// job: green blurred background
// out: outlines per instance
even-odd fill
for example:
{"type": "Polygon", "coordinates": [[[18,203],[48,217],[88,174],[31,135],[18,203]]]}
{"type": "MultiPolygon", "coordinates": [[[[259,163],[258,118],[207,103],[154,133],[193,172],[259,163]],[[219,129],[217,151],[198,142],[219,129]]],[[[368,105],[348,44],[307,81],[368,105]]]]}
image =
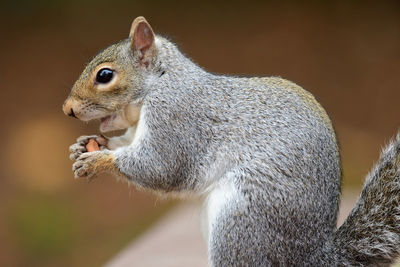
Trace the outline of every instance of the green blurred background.
{"type": "Polygon", "coordinates": [[[68,147],[79,135],[98,133],[96,123],[85,124],[65,116],[60,109],[73,83],[89,60],[99,50],[116,41],[127,37],[132,20],[139,15],[145,16],[153,27],[154,31],[170,38],[177,43],[183,52],[209,71],[237,75],[279,76],[294,81],[313,93],[326,109],[333,120],[341,147],[344,172],[344,188],[360,188],[365,176],[378,156],[380,147],[392,137],[400,125],[400,3],[389,1],[268,1],[264,2],[232,1],[221,2],[209,1],[85,1],[2,1],[0,10],[1,58],[0,73],[0,108],[2,124],[0,134],[2,146],[0,157],[0,266],[97,266],[103,264],[165,212],[173,203],[136,190],[105,175],[89,183],[83,180],[74,180],[68,155],[68,147]]]}

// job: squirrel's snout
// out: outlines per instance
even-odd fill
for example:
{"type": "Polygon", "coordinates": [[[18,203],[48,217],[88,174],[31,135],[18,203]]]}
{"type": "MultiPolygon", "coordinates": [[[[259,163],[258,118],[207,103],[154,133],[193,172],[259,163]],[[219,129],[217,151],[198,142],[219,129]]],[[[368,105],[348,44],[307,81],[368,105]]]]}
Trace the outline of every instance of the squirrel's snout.
{"type": "Polygon", "coordinates": [[[70,99],[67,99],[64,104],[63,107],[63,112],[67,115],[72,117],[77,118],[74,111],[72,106],[74,101],[70,99]]]}
{"type": "Polygon", "coordinates": [[[70,116],[76,118],[77,118],[72,108],[71,109],[69,114],[68,112],[68,116],[70,116]]]}

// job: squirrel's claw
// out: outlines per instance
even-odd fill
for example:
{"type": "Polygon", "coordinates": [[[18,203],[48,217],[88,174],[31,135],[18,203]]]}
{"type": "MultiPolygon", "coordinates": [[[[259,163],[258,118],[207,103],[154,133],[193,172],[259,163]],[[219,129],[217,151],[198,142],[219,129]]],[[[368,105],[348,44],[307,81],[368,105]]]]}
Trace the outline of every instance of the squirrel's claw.
{"type": "Polygon", "coordinates": [[[91,177],[95,174],[94,172],[94,168],[91,167],[96,163],[94,162],[96,162],[100,152],[96,151],[92,152],[88,152],[80,154],[73,165],[73,170],[75,179],[83,177],[89,178],[91,177]]]}
{"type": "Polygon", "coordinates": [[[77,143],[73,144],[69,147],[70,155],[71,156],[69,156],[71,160],[75,160],[82,154],[86,152],[87,152],[86,146],[88,143],[90,139],[94,139],[99,145],[101,150],[107,149],[108,139],[108,138],[102,135],[84,135],[86,136],[82,136],[77,139],[77,143]]]}
{"type": "Polygon", "coordinates": [[[95,139],[95,140],[100,136],[98,135],[85,135],[83,136],[79,136],[81,137],[77,138],[77,143],[80,143],[86,145],[89,141],[91,139],[95,139]]]}
{"type": "Polygon", "coordinates": [[[73,170],[75,178],[79,178],[83,177],[90,178],[95,175],[105,171],[116,172],[114,164],[114,160],[113,156],[108,149],[100,151],[86,152],[81,154],[77,157],[76,161],[73,165],[73,170]]]}
{"type": "Polygon", "coordinates": [[[69,147],[70,154],[70,158],[71,160],[75,160],[83,153],[87,151],[85,145],[79,144],[81,143],[75,143],[69,147]]]}
{"type": "Polygon", "coordinates": [[[109,138],[105,137],[104,135],[100,135],[95,138],[95,140],[99,145],[101,150],[102,149],[107,149],[107,145],[108,145],[109,138]]]}

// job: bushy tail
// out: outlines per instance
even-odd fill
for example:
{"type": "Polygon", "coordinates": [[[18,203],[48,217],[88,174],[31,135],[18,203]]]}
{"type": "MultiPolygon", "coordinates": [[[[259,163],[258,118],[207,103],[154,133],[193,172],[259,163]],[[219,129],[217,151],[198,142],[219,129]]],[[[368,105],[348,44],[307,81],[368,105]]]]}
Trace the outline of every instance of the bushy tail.
{"type": "Polygon", "coordinates": [[[383,265],[393,263],[400,254],[400,131],[395,140],[392,140],[388,146],[382,151],[379,161],[373,169],[368,175],[359,200],[347,219],[344,223],[336,232],[329,248],[336,259],[331,259],[341,265],[351,265],[360,266],[383,265]]]}

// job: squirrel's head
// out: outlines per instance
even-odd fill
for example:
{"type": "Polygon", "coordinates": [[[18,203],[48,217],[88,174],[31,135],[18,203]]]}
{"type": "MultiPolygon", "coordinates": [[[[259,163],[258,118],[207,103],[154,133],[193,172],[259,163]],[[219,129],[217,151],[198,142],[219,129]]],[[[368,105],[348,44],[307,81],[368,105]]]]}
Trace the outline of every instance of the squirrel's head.
{"type": "Polygon", "coordinates": [[[86,121],[97,119],[101,119],[100,130],[104,132],[112,130],[127,128],[138,120],[138,114],[132,114],[132,110],[139,110],[141,100],[144,93],[144,79],[154,64],[156,59],[157,49],[155,43],[155,36],[151,27],[143,17],[138,17],[133,21],[130,32],[129,38],[112,45],[102,51],[91,60],[75,83],[68,97],[65,101],[63,107],[64,114],[86,121]]]}

